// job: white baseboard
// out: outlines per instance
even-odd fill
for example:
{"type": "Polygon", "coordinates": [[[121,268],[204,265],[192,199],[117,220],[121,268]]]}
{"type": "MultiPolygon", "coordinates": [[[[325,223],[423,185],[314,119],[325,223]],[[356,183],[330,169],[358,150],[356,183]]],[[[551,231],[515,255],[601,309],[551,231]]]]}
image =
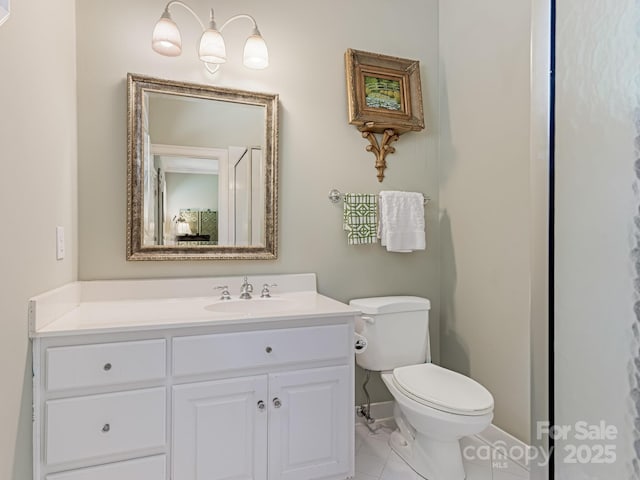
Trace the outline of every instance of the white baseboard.
{"type": "MultiPolygon", "coordinates": [[[[371,410],[370,414],[373,419],[377,422],[386,421],[393,419],[393,413],[394,401],[386,401],[382,402],[372,403],[370,406],[371,410]]],[[[366,420],[364,418],[357,415],[358,410],[359,406],[356,406],[356,416],[355,414],[356,423],[366,423],[366,420]]]]}
{"type": "MultiPolygon", "coordinates": [[[[500,452],[521,451],[526,451],[529,447],[528,445],[496,426],[492,424],[474,437],[492,447],[498,446],[500,452]]],[[[393,419],[393,415],[394,401],[381,402],[373,403],[370,405],[371,411],[370,413],[375,422],[387,422],[393,419]]],[[[511,458],[507,453],[506,457],[510,460],[528,471],[530,466],[523,463],[522,458],[511,458]]],[[[358,407],[356,405],[356,423],[366,423],[365,418],[357,416],[358,407]]]]}
{"type": "MultiPolygon", "coordinates": [[[[476,437],[485,443],[493,447],[497,446],[498,444],[500,452],[512,452],[510,451],[527,452],[530,446],[496,426],[492,424],[483,431],[476,435],[476,437]]],[[[524,462],[522,458],[513,458],[507,454],[506,457],[528,471],[530,470],[529,465],[524,462]]]]}

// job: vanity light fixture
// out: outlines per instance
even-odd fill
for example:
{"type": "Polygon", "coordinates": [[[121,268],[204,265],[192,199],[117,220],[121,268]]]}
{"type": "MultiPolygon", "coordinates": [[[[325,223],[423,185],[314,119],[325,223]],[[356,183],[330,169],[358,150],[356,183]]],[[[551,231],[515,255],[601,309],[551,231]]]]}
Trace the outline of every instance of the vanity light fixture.
{"type": "Polygon", "coordinates": [[[174,0],[168,2],[162,15],[154,27],[152,41],[152,47],[155,52],[167,56],[179,56],[182,52],[182,42],[180,32],[169,11],[170,6],[179,5],[192,14],[203,30],[198,46],[198,55],[208,71],[213,74],[218,70],[221,64],[225,63],[227,58],[226,53],[225,43],[221,33],[231,22],[241,19],[248,19],[252,24],[253,31],[246,41],[244,48],[243,63],[246,67],[254,69],[265,69],[268,65],[268,51],[254,18],[247,14],[238,14],[228,19],[218,28],[214,18],[214,12],[211,8],[209,25],[206,27],[194,11],[182,1],[174,0]]]}

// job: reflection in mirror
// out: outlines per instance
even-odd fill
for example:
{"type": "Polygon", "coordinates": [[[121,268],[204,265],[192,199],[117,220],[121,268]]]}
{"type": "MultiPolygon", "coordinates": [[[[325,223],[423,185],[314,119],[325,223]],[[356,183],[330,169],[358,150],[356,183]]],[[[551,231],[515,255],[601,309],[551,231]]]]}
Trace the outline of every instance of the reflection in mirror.
{"type": "Polygon", "coordinates": [[[0,25],[1,25],[9,18],[10,10],[10,0],[0,0],[0,25]]]}
{"type": "Polygon", "coordinates": [[[130,260],[204,259],[225,258],[267,259],[276,257],[277,207],[277,96],[147,78],[129,74],[129,193],[127,254],[130,260]]]}

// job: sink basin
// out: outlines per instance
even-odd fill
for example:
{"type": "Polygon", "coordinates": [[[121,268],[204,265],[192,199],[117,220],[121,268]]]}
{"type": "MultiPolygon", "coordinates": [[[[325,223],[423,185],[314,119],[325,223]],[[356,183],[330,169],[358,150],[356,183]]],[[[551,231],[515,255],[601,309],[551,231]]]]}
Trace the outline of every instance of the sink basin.
{"type": "Polygon", "coordinates": [[[299,304],[288,299],[280,298],[255,298],[248,300],[242,300],[238,299],[228,300],[223,300],[203,307],[207,310],[220,313],[231,313],[250,314],[273,313],[285,312],[300,308],[299,304]]]}

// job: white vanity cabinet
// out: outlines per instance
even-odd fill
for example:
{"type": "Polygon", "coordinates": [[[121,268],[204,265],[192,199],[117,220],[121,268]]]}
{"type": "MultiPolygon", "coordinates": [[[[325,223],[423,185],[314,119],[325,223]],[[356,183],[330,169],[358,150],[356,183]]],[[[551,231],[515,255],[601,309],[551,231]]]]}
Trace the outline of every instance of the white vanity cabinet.
{"type": "Polygon", "coordinates": [[[110,341],[109,337],[74,337],[67,338],[35,339],[33,347],[34,393],[34,478],[45,480],[92,480],[116,477],[120,480],[155,480],[166,477],[167,431],[167,340],[163,338],[133,341],[110,341]]]}
{"type": "Polygon", "coordinates": [[[29,333],[33,343],[33,480],[346,480],[354,477],[354,322],[359,313],[349,306],[317,293],[314,273],[249,277],[253,285],[279,285],[271,297],[240,299],[237,295],[247,280],[243,277],[93,281],[72,283],[29,299],[29,333]],[[222,299],[211,294],[213,285],[227,285],[232,299],[222,299]]]}
{"type": "Polygon", "coordinates": [[[353,431],[345,405],[351,397],[348,389],[350,374],[348,366],[339,366],[185,385],[174,387],[173,480],[237,479],[266,480],[291,480],[323,478],[346,478],[349,471],[349,441],[353,431]]]}
{"type": "Polygon", "coordinates": [[[353,316],[339,317],[250,326],[238,322],[238,332],[231,327],[204,326],[156,330],[34,338],[34,479],[41,480],[191,480],[343,480],[353,476],[353,395],[353,316]]]}
{"type": "Polygon", "coordinates": [[[223,480],[240,479],[263,480],[285,480],[347,478],[351,468],[350,458],[353,423],[351,409],[353,389],[350,340],[352,336],[349,323],[337,325],[180,337],[173,339],[173,368],[176,382],[181,376],[204,375],[226,376],[233,372],[233,378],[177,385],[173,387],[173,480],[223,480]],[[242,372],[258,372],[262,374],[242,376],[242,372]]]}

